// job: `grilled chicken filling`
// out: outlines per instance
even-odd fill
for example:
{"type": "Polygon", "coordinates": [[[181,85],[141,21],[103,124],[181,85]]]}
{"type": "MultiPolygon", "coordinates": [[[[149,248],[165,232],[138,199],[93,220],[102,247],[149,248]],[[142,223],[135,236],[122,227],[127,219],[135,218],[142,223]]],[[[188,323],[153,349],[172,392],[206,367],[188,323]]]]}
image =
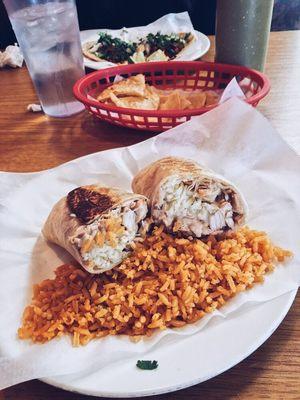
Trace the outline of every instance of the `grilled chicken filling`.
{"type": "Polygon", "coordinates": [[[131,250],[131,244],[143,234],[145,230],[145,223],[144,219],[147,213],[147,206],[145,201],[141,200],[136,200],[113,210],[104,218],[97,219],[85,227],[82,233],[78,235],[73,241],[77,246],[84,260],[89,263],[92,268],[96,271],[100,269],[108,270],[120,263],[126,257],[131,250]]]}
{"type": "Polygon", "coordinates": [[[235,224],[241,217],[242,212],[236,196],[230,189],[224,189],[221,183],[215,181],[207,178],[198,183],[194,183],[189,181],[183,182],[174,178],[167,181],[161,188],[161,202],[152,212],[153,217],[158,221],[163,223],[168,229],[174,232],[179,232],[198,237],[220,232],[229,229],[233,229],[235,224]]]}

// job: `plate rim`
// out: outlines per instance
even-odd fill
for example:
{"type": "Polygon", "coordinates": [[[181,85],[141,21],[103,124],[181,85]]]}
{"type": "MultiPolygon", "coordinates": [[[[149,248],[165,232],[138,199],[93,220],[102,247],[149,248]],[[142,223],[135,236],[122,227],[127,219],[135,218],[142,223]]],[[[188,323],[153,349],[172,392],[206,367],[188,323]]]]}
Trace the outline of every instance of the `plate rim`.
{"type": "MultiPolygon", "coordinates": [[[[198,379],[191,380],[179,385],[175,385],[155,390],[147,389],[138,391],[134,393],[128,392],[118,393],[106,391],[84,390],[76,390],[73,386],[59,382],[59,383],[56,382],[55,377],[51,378],[40,378],[39,380],[52,386],[74,393],[82,394],[96,397],[119,398],[130,398],[145,397],[169,393],[188,388],[189,387],[194,386],[209,380],[229,370],[247,358],[266,342],[273,333],[277,330],[289,311],[294,301],[298,291],[298,289],[294,289],[282,295],[287,297],[287,300],[278,317],[265,333],[266,334],[260,336],[253,346],[250,346],[248,351],[237,357],[233,362],[229,362],[227,366],[216,371],[211,375],[198,379]]],[[[276,301],[279,298],[277,297],[264,303],[276,301]]]]}
{"type": "MultiPolygon", "coordinates": [[[[204,44],[203,50],[196,52],[197,56],[187,61],[194,61],[205,55],[211,47],[211,43],[209,37],[205,34],[197,30],[193,30],[196,34],[197,38],[197,40],[201,39],[205,45],[204,44]]],[[[83,62],[85,67],[88,68],[95,70],[100,70],[106,68],[110,68],[109,66],[105,66],[102,68],[97,66],[97,67],[89,63],[98,63],[98,62],[91,60],[87,59],[83,54],[83,62]]],[[[102,29],[93,29],[81,30],[80,33],[80,38],[81,46],[83,45],[83,41],[81,40],[81,36],[82,34],[87,32],[91,32],[91,34],[96,31],[99,32],[103,30],[107,30],[104,28],[100,28],[102,29]]]]}

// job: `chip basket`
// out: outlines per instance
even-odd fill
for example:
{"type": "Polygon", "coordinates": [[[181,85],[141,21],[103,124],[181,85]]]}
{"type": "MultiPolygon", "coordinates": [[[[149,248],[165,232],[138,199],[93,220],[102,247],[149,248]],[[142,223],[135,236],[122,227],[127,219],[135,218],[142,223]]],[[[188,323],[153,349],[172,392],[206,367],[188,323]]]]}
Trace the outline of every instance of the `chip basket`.
{"type": "Polygon", "coordinates": [[[234,76],[238,82],[243,81],[243,90],[246,95],[245,101],[255,107],[261,99],[266,96],[270,89],[269,79],[262,73],[245,67],[226,64],[196,61],[169,61],[167,62],[152,62],[124,65],[103,69],[87,75],[76,82],[73,89],[75,97],[84,104],[88,111],[100,119],[119,126],[148,131],[164,131],[187,121],[193,116],[202,114],[218,106],[217,104],[190,110],[141,110],[118,107],[114,105],[102,103],[94,99],[100,92],[113,83],[116,76],[127,78],[133,75],[144,74],[148,84],[153,85],[161,89],[176,89],[193,90],[197,89],[208,90],[224,89],[234,76]]]}

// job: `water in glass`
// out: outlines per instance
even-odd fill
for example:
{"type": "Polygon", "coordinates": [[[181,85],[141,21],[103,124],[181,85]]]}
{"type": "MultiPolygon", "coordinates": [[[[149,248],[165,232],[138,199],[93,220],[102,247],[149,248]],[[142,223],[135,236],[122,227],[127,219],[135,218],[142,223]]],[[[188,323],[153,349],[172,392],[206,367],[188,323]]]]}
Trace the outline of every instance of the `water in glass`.
{"type": "Polygon", "coordinates": [[[21,48],[32,79],[34,83],[39,99],[46,114],[53,116],[65,116],[73,114],[80,111],[84,108],[82,104],[75,100],[72,91],[73,84],[84,75],[83,60],[79,36],[79,32],[77,14],[75,3],[71,1],[62,2],[55,1],[42,4],[36,4],[16,11],[9,16],[21,48]]]}

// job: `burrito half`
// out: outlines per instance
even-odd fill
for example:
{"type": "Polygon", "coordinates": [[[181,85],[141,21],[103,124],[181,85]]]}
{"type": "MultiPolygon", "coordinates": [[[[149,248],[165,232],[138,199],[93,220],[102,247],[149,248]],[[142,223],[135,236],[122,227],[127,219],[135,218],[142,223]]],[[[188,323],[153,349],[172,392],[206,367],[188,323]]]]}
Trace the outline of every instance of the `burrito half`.
{"type": "Polygon", "coordinates": [[[150,199],[151,215],[155,224],[164,224],[167,230],[171,232],[199,238],[206,235],[217,234],[227,230],[231,230],[240,225],[245,221],[247,206],[241,194],[235,186],[224,178],[192,161],[174,157],[167,157],[154,162],[139,172],[135,177],[132,184],[133,191],[146,196],[150,199]]]}
{"type": "Polygon", "coordinates": [[[44,237],[64,248],[90,273],[100,273],[110,269],[117,265],[130,254],[132,244],[145,232],[145,219],[148,211],[147,200],[144,196],[115,189],[93,185],[89,186],[83,186],[75,189],[57,203],[52,210],[42,230],[44,237]]]}

